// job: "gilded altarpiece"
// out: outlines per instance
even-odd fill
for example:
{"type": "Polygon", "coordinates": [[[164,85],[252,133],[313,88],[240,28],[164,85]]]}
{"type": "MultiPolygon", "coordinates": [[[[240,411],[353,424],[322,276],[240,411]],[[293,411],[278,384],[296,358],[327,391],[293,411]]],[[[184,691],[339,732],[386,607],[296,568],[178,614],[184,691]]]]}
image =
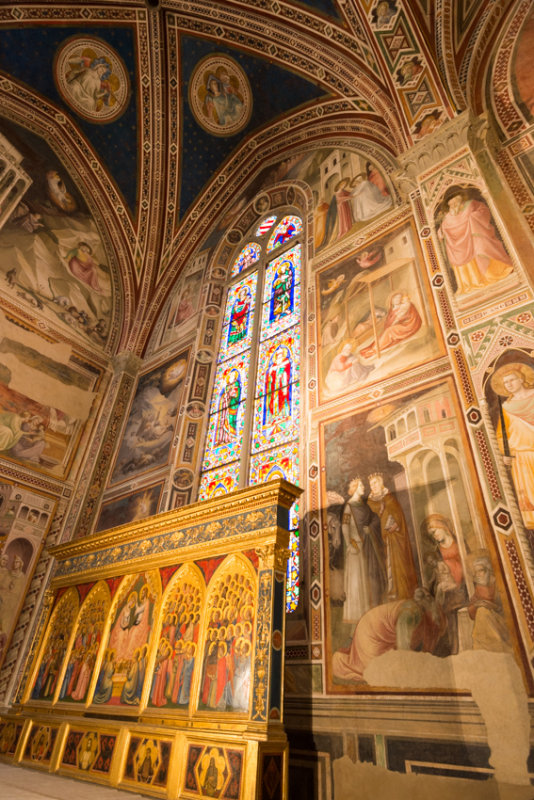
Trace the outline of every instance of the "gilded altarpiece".
{"type": "Polygon", "coordinates": [[[289,538],[289,510],[300,490],[283,480],[275,481],[107,531],[52,550],[58,562],[47,623],[36,649],[27,684],[17,714],[0,719],[0,757],[32,767],[168,798],[216,797],[235,800],[269,797],[273,785],[279,797],[287,797],[287,742],[283,726],[283,666],[285,578],[289,538]]]}

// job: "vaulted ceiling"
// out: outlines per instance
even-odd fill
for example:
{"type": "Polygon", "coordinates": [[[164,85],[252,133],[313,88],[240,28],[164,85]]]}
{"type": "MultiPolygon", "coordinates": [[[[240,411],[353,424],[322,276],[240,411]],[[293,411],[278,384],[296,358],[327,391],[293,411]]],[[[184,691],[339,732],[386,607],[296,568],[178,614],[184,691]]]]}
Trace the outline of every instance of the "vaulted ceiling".
{"type": "Polygon", "coordinates": [[[130,349],[142,354],[150,329],[180,270],[209,233],[238,202],[240,195],[267,165],[289,158],[305,144],[320,143],[328,136],[339,135],[371,146],[392,168],[396,157],[465,106],[470,82],[476,82],[485,64],[478,35],[484,27],[486,50],[496,35],[498,18],[484,0],[308,0],[302,3],[279,0],[131,0],[127,2],[23,2],[0,7],[0,130],[27,159],[35,136],[46,142],[51,152],[40,167],[49,175],[54,157],[72,184],[71,194],[87,205],[104,240],[115,295],[115,330],[107,344],[108,352],[130,349]],[[194,88],[199,66],[214,55],[231,59],[246,77],[248,115],[239,130],[212,131],[195,112],[194,88]],[[73,53],[93,53],[93,67],[104,50],[114,62],[110,87],[98,114],[89,114],[67,86],[73,75],[73,53]],[[469,73],[474,46],[478,47],[477,75],[469,73]]]}

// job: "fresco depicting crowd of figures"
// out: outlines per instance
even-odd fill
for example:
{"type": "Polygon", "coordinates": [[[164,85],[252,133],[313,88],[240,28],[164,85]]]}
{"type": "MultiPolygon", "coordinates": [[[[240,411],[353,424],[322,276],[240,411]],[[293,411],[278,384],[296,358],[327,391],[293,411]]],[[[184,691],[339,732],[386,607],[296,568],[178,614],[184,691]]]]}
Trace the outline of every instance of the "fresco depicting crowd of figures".
{"type": "Polygon", "coordinates": [[[11,123],[3,121],[0,131],[0,174],[7,175],[14,158],[18,163],[18,169],[27,180],[25,192],[19,192],[19,184],[15,184],[14,195],[17,201],[9,217],[0,225],[0,244],[3,254],[1,267],[2,293],[47,316],[53,323],[61,322],[75,332],[90,339],[96,345],[103,345],[108,337],[112,307],[112,295],[110,273],[102,240],[90,215],[84,198],[69,179],[56,156],[42,140],[11,123]]]}
{"type": "Polygon", "coordinates": [[[146,705],[153,709],[187,712],[192,704],[200,710],[247,713],[250,704],[252,657],[257,582],[254,567],[248,559],[232,555],[221,563],[221,559],[183,565],[170,577],[163,593],[160,573],[156,570],[126,577],[117,586],[117,580],[100,581],[88,591],[71,587],[56,601],[30,692],[31,701],[93,704],[97,706],[133,708],[146,705]],[[192,697],[193,686],[198,686],[197,697],[192,697]]]}
{"type": "Polygon", "coordinates": [[[364,670],[373,658],[391,649],[421,650],[443,657],[470,648],[512,653],[512,642],[488,544],[486,525],[478,511],[479,499],[472,485],[472,466],[466,459],[465,439],[453,391],[448,383],[444,383],[324,425],[326,480],[325,490],[329,562],[330,685],[334,688],[344,684],[364,684],[364,670]]]}
{"type": "Polygon", "coordinates": [[[343,261],[320,272],[318,278],[318,291],[320,298],[320,350],[321,390],[325,398],[336,397],[354,389],[412,367],[436,356],[440,351],[419,252],[416,246],[411,225],[405,225],[365,246],[343,261]]]}

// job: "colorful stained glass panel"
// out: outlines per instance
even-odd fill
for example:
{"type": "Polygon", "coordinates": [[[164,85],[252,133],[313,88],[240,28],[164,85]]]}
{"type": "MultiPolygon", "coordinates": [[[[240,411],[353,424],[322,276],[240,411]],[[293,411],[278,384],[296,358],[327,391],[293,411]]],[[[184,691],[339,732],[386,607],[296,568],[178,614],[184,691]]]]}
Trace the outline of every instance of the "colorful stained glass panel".
{"type": "Polygon", "coordinates": [[[249,350],[218,365],[215,378],[213,392],[210,409],[210,414],[214,414],[221,410],[221,401],[225,399],[230,403],[234,405],[245,400],[247,394],[249,373],[250,355],[249,350]]]}
{"type": "Polygon", "coordinates": [[[292,215],[288,215],[282,219],[275,229],[267,245],[267,252],[270,252],[286,243],[288,241],[302,232],[302,222],[299,217],[292,215]]]}
{"type": "Polygon", "coordinates": [[[297,609],[299,598],[299,568],[300,564],[299,541],[299,532],[298,529],[290,532],[289,553],[287,568],[286,591],[286,612],[291,613],[297,609]]]}
{"type": "Polygon", "coordinates": [[[269,263],[266,270],[264,291],[263,296],[262,319],[260,339],[263,340],[276,334],[287,328],[300,322],[300,282],[301,246],[299,245],[282,256],[280,256],[269,263]]]}
{"type": "Polygon", "coordinates": [[[222,496],[238,488],[239,474],[239,462],[227,466],[204,473],[201,479],[198,498],[199,500],[210,499],[218,496],[222,496]]]}
{"type": "Polygon", "coordinates": [[[243,249],[235,261],[231,269],[231,276],[236,276],[253,264],[257,262],[261,255],[261,246],[255,243],[248,243],[243,249]]]}
{"type": "MultiPolygon", "coordinates": [[[[299,450],[298,441],[251,456],[250,465],[250,485],[266,482],[281,477],[295,484],[299,483],[299,450]]],[[[290,529],[297,528],[299,523],[298,516],[298,504],[294,503],[290,511],[290,529]]]]}
{"type": "Polygon", "coordinates": [[[224,464],[239,458],[241,453],[245,411],[245,405],[243,401],[231,406],[224,405],[225,399],[221,398],[220,411],[210,416],[208,423],[207,442],[202,468],[207,469],[224,464]]]}
{"type": "Polygon", "coordinates": [[[277,390],[254,400],[254,422],[252,444],[253,453],[280,445],[299,436],[299,382],[284,387],[282,391],[277,390]]]}
{"type": "Polygon", "coordinates": [[[254,310],[254,304],[256,295],[257,273],[255,272],[232,286],[229,292],[226,306],[218,362],[223,361],[249,348],[251,344],[254,310]]]}
{"type": "Polygon", "coordinates": [[[277,217],[275,216],[269,216],[262,221],[256,230],[255,235],[256,237],[260,237],[266,234],[272,227],[276,221],[277,217]]]}
{"type": "Polygon", "coordinates": [[[300,332],[298,326],[260,344],[256,388],[255,395],[260,396],[274,391],[275,387],[280,386],[284,383],[288,385],[298,379],[299,369],[300,332]]]}

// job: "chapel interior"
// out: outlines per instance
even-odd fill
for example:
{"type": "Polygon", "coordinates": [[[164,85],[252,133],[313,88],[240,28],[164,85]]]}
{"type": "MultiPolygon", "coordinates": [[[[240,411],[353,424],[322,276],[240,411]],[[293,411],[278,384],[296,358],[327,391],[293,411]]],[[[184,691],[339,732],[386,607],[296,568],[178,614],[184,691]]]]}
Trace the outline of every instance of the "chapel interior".
{"type": "Polygon", "coordinates": [[[534,11],[530,0],[24,0],[0,5],[0,761],[158,797],[354,800],[406,798],[534,798],[534,342],[534,11]]]}

